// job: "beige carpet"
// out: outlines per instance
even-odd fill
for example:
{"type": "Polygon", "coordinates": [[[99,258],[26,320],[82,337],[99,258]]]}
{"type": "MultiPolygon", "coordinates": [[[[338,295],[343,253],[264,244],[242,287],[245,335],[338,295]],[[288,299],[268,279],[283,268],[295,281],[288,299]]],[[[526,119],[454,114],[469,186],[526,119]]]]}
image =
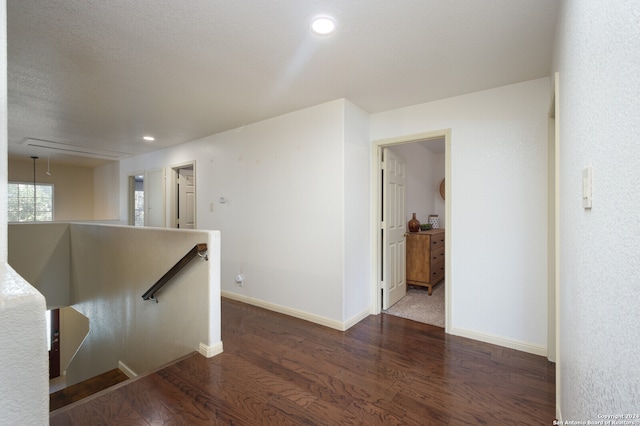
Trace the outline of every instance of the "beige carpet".
{"type": "Polygon", "coordinates": [[[435,285],[431,296],[429,296],[426,288],[410,286],[405,297],[403,298],[384,312],[389,314],[440,327],[444,327],[445,310],[444,295],[444,281],[435,285]]]}

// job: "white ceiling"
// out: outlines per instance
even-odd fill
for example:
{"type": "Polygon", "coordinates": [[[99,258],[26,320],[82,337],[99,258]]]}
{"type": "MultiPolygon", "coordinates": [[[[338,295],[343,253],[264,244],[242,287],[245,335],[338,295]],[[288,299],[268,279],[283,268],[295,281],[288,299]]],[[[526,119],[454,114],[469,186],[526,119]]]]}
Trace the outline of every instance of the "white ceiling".
{"type": "Polygon", "coordinates": [[[7,0],[8,37],[9,153],[11,157],[50,156],[52,163],[66,158],[77,164],[96,165],[87,158],[62,156],[57,149],[24,147],[27,138],[129,154],[138,154],[174,145],[338,98],[347,98],[368,112],[373,113],[547,76],[550,70],[558,0],[198,0],[7,0]],[[320,37],[309,32],[310,19],[318,15],[331,15],[338,23],[336,34],[320,37]],[[157,137],[152,144],[141,139],[147,134],[157,137]]]}

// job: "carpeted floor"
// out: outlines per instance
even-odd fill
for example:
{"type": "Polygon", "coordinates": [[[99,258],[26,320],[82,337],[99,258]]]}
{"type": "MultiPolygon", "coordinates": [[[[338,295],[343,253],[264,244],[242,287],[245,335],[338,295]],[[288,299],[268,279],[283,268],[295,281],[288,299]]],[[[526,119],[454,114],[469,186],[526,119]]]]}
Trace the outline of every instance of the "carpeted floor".
{"type": "Polygon", "coordinates": [[[440,327],[444,327],[445,312],[444,293],[444,280],[434,286],[433,291],[430,297],[426,288],[409,286],[406,296],[399,301],[384,312],[393,315],[440,327]]]}

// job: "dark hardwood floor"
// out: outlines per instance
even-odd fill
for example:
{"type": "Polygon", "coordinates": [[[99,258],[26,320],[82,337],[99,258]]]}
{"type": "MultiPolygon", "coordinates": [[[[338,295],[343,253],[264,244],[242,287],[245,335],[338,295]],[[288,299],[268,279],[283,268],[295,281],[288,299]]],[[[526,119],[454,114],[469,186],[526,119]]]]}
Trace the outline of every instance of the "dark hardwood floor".
{"type": "Polygon", "coordinates": [[[158,371],[128,382],[109,391],[52,413],[50,425],[340,425],[344,424],[387,425],[551,425],[555,415],[555,367],[545,358],[445,334],[443,329],[388,315],[370,316],[346,332],[341,332],[223,298],[222,311],[223,354],[207,359],[196,353],[158,371]]]}
{"type": "Polygon", "coordinates": [[[123,372],[118,369],[114,369],[97,376],[67,387],[50,394],[50,411],[53,411],[97,393],[110,387],[129,379],[123,372]]]}

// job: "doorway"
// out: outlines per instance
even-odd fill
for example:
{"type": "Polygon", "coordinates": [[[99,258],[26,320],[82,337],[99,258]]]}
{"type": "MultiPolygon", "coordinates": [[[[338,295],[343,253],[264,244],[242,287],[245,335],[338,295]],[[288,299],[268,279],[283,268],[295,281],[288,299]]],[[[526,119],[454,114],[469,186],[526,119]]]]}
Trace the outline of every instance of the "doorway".
{"type": "Polygon", "coordinates": [[[132,226],[140,226],[165,227],[165,174],[164,169],[160,169],[150,170],[133,174],[128,177],[128,224],[132,226]]]}
{"type": "MultiPolygon", "coordinates": [[[[374,259],[373,266],[372,299],[373,313],[378,314],[383,311],[383,303],[389,300],[385,293],[391,290],[390,286],[391,282],[396,282],[389,278],[389,272],[386,246],[389,233],[387,226],[388,219],[385,215],[386,201],[384,192],[385,188],[385,172],[382,168],[386,149],[403,145],[421,143],[427,145],[439,142],[443,150],[444,161],[440,171],[444,176],[444,194],[450,193],[451,182],[450,177],[450,129],[396,138],[381,140],[374,142],[373,151],[373,198],[373,242],[374,259]]],[[[439,285],[444,285],[444,324],[445,332],[449,332],[451,291],[450,268],[451,230],[450,197],[445,197],[442,201],[442,214],[446,228],[445,239],[445,282],[439,285]]],[[[429,189],[433,195],[439,192],[441,180],[438,181],[433,190],[429,189]]],[[[407,214],[411,214],[414,207],[408,204],[407,214]]],[[[403,220],[403,226],[410,219],[406,214],[403,220]]],[[[414,182],[414,191],[427,191],[427,188],[416,189],[414,182]]],[[[408,185],[412,185],[410,176],[408,185]]],[[[429,149],[426,145],[421,149],[429,149]]],[[[427,222],[426,216],[423,222],[427,222]]]]}
{"type": "Polygon", "coordinates": [[[60,320],[59,309],[46,310],[47,335],[48,339],[49,369],[49,379],[51,380],[60,376],[60,320]]]}
{"type": "Polygon", "coordinates": [[[196,186],[195,161],[181,165],[172,167],[172,174],[171,221],[172,228],[189,229],[196,229],[196,186]]]}
{"type": "Polygon", "coordinates": [[[74,308],[70,306],[47,310],[47,328],[50,370],[49,391],[51,393],[64,389],[67,385],[66,372],[89,332],[90,328],[89,319],[74,308]]]}
{"type": "Polygon", "coordinates": [[[144,226],[145,215],[144,180],[144,175],[141,173],[129,176],[128,181],[129,192],[128,195],[129,200],[128,205],[129,205],[128,218],[128,224],[132,226],[144,226]]]}

